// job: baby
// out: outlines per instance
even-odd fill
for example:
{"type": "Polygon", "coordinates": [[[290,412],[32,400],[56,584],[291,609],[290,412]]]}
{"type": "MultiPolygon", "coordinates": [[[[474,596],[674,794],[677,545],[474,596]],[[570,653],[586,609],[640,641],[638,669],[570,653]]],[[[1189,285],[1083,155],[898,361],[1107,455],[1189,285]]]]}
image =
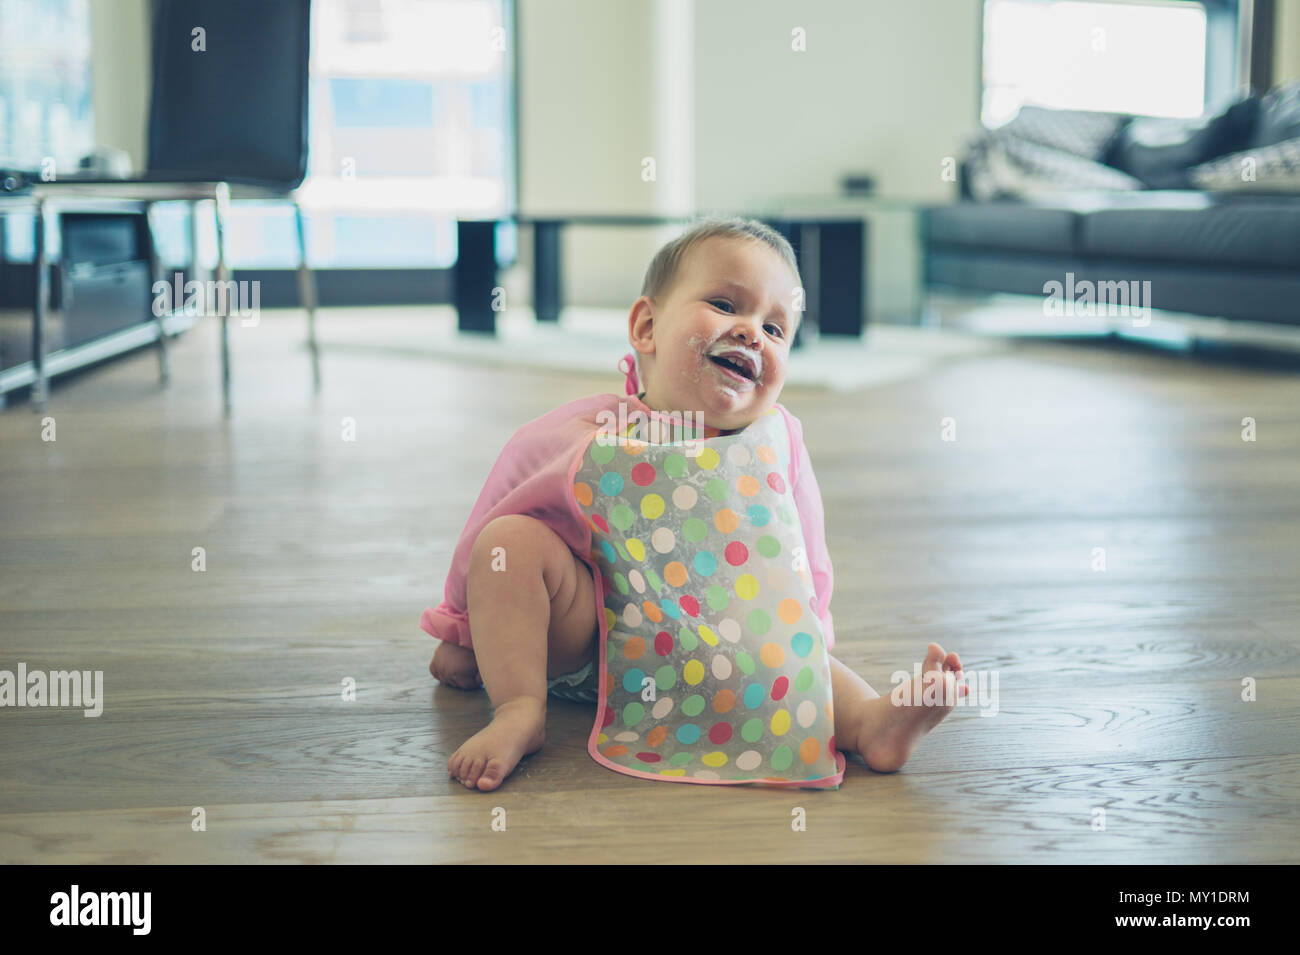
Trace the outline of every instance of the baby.
{"type": "MultiPolygon", "coordinates": [[[[569,439],[590,433],[595,408],[609,409],[612,395],[570,403],[520,428],[495,464],[458,544],[442,605],[425,613],[420,626],[441,640],[429,668],[440,682],[462,689],[486,688],[493,707],[491,723],[465,741],[448,760],[449,776],[480,792],[498,788],[522,758],[544,745],[547,696],[596,702],[603,599],[593,577],[592,529],[573,515],[574,455],[557,451],[569,439]]],[[[792,248],[780,234],[754,219],[705,218],[657,252],[629,316],[628,405],[703,419],[703,438],[737,434],[776,407],[791,423],[791,442],[800,448],[803,529],[817,591],[813,600],[828,652],[834,641],[829,607],[831,575],[825,552],[820,499],[795,419],[777,404],[785,380],[791,345],[801,317],[797,304],[801,282],[792,248]]],[[[834,728],[831,750],[857,753],[874,771],[893,772],[905,763],[922,737],[942,720],[966,691],[958,655],[930,642],[920,675],[885,698],[845,665],[828,656],[834,728]]]]}

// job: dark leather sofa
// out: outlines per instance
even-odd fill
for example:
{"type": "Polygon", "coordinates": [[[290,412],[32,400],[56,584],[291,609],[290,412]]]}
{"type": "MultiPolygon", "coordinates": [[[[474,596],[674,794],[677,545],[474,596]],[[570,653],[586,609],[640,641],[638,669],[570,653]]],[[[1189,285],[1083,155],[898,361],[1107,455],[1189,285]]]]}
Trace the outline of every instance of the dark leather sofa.
{"type": "MultiPolygon", "coordinates": [[[[928,289],[1044,295],[1047,282],[1063,282],[1070,272],[1076,282],[1149,281],[1152,308],[1239,320],[1300,325],[1300,193],[1272,192],[1290,174],[1289,166],[1258,190],[1253,182],[1222,192],[1191,188],[1206,163],[1220,157],[1219,167],[1236,169],[1236,158],[1272,145],[1259,140],[1272,137],[1289,145],[1300,132],[1300,87],[1270,97],[1250,100],[1170,137],[1167,126],[1150,146],[1151,130],[1128,118],[1117,123],[1115,132],[1095,137],[1096,154],[1083,159],[1106,166],[1100,173],[1124,177],[1123,189],[1035,190],[1030,197],[999,194],[981,201],[973,196],[970,156],[963,162],[962,202],[929,208],[922,215],[926,284],[928,289]],[[1175,184],[1185,188],[1149,188],[1154,184],[1175,184]]],[[[1098,181],[1048,156],[1038,170],[1050,181],[1098,181]]],[[[1047,149],[1040,134],[1032,150],[1047,149]]]]}

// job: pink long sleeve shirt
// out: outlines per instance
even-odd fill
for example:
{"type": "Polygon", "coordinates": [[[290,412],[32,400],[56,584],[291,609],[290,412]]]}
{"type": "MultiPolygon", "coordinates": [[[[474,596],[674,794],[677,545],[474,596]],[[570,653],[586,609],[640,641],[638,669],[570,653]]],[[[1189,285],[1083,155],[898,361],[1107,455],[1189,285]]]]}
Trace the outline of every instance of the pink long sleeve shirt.
{"type": "MultiPolygon", "coordinates": [[[[619,396],[611,393],[574,400],[521,426],[508,441],[491,470],[458,541],[445,584],[443,601],[436,607],[425,610],[420,621],[421,628],[438,639],[472,648],[467,606],[466,574],[473,545],[485,525],[500,516],[520,514],[530,516],[548,525],[592,571],[596,597],[594,622],[603,629],[604,586],[592,550],[592,529],[581,514],[574,493],[574,478],[588,445],[603,428],[602,411],[617,415],[619,402],[626,402],[629,413],[634,408],[666,424],[671,420],[648,407],[634,395],[619,396]]],[[[828,651],[834,648],[834,635],[829,607],[834,575],[825,542],[823,503],[808,453],[803,443],[801,422],[778,403],[774,406],[785,418],[791,441],[789,480],[806,545],[806,554],[815,592],[813,608],[821,622],[828,651]]]]}

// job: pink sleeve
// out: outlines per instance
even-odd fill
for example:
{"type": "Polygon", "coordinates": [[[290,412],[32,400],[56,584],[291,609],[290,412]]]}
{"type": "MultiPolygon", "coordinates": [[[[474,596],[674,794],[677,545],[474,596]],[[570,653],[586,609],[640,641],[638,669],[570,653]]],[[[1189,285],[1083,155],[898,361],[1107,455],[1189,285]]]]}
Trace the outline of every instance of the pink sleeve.
{"type": "Polygon", "coordinates": [[[483,527],[498,517],[519,513],[537,518],[557,533],[577,556],[590,564],[591,530],[583,518],[573,494],[573,479],[582,453],[599,428],[594,415],[616,397],[607,395],[577,400],[525,424],[514,433],[494,463],[458,541],[447,576],[442,603],[423,612],[419,626],[435,638],[472,648],[468,618],[466,583],[469,560],[475,542],[483,527]]]}
{"type": "Polygon", "coordinates": [[[821,621],[828,651],[833,649],[835,641],[832,616],[829,609],[833,586],[833,570],[825,540],[824,512],[822,498],[809,455],[803,440],[801,421],[781,406],[777,405],[785,415],[791,440],[790,477],[794,500],[800,518],[814,590],[813,609],[821,621]]]}

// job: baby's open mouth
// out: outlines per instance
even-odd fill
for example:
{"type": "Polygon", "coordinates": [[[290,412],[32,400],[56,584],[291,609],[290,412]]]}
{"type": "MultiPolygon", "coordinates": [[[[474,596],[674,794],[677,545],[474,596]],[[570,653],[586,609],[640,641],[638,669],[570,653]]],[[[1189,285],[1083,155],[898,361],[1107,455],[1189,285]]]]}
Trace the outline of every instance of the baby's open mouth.
{"type": "Polygon", "coordinates": [[[756,381],[757,377],[754,365],[750,362],[738,356],[728,355],[710,355],[708,360],[750,381],[756,381]]]}

